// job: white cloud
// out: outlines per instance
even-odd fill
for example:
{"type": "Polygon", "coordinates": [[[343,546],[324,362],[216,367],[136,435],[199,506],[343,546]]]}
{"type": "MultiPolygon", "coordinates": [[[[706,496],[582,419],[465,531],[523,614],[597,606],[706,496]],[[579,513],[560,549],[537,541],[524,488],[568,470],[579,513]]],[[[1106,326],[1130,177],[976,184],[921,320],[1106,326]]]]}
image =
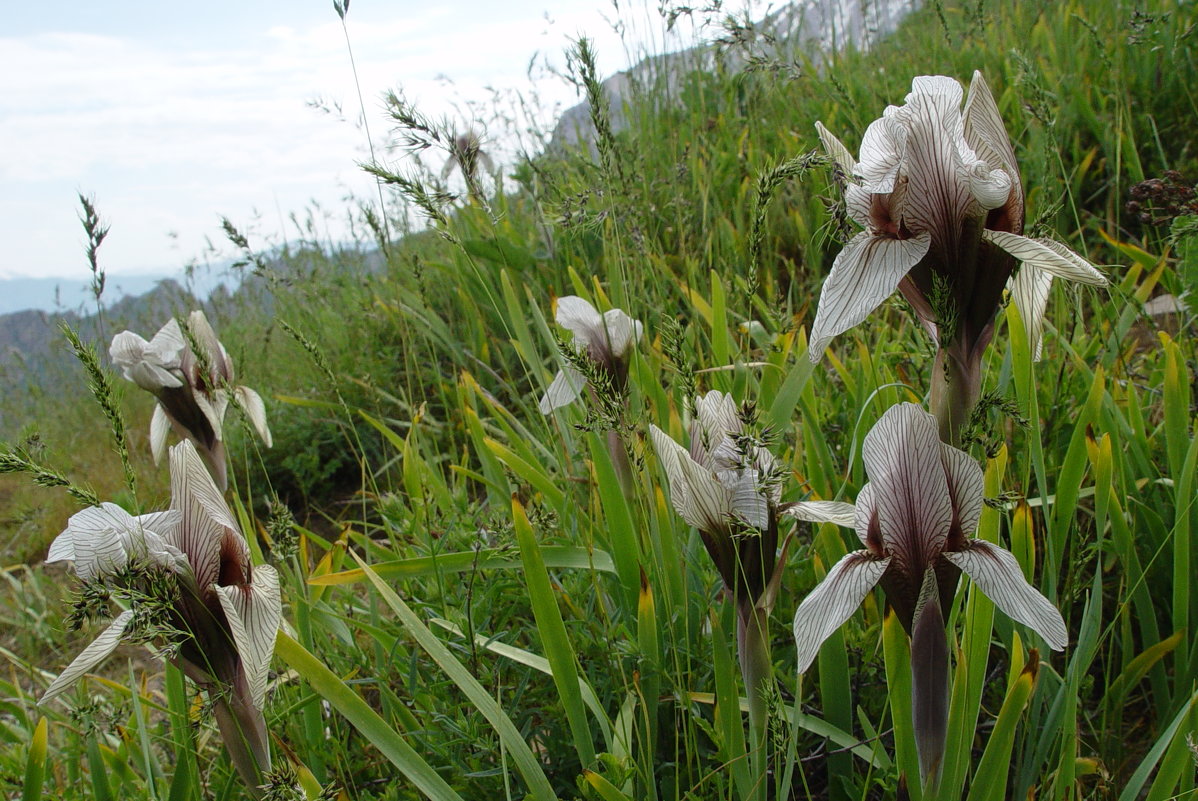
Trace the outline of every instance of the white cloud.
{"type": "MultiPolygon", "coordinates": [[[[261,228],[281,238],[287,228],[279,219],[315,200],[338,214],[347,191],[368,199],[376,190],[355,163],[365,158],[365,137],[357,126],[358,98],[339,20],[308,26],[275,25],[231,48],[211,36],[198,36],[195,47],[168,47],[152,39],[63,32],[0,39],[0,207],[0,274],[79,275],[86,271],[75,193],[93,193],[113,232],[101,252],[101,262],[113,273],[176,268],[201,252],[206,237],[218,237],[218,216],[225,213],[240,224],[261,212],[261,228]],[[340,105],[348,122],[314,111],[308,104],[317,97],[340,105]]],[[[452,14],[441,4],[413,14],[408,3],[403,18],[360,20],[351,12],[348,27],[369,121],[377,143],[389,134],[380,98],[385,89],[400,88],[427,116],[459,119],[461,110],[490,103],[488,87],[529,89],[525,71],[534,52],[540,50],[560,67],[567,38],[584,29],[600,35],[601,68],[610,72],[625,65],[617,37],[589,10],[560,15],[552,24],[535,11],[507,15],[490,5],[476,14],[452,14]]],[[[573,88],[552,80],[536,87],[545,106],[577,103],[573,88]]]]}

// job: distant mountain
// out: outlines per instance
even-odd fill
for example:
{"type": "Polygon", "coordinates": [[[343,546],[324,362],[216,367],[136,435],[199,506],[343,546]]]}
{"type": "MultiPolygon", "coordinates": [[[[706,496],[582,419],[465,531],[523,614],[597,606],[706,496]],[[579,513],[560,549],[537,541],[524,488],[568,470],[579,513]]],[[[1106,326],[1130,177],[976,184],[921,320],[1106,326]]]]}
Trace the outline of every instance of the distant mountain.
{"type": "MultiPolygon", "coordinates": [[[[725,38],[753,43],[744,48],[707,44],[677,52],[647,57],[629,69],[607,78],[602,85],[609,104],[613,131],[620,131],[628,126],[624,107],[637,87],[651,87],[656,80],[664,79],[669,91],[654,93],[653,98],[676,98],[680,79],[691,70],[720,68],[738,72],[750,65],[750,58],[789,62],[809,59],[818,66],[826,54],[847,48],[866,49],[896,29],[904,17],[921,7],[923,0],[795,0],[782,6],[748,28],[742,28],[725,38]]],[[[595,151],[595,133],[588,104],[584,102],[563,111],[551,136],[550,148],[572,147],[584,143],[595,151]]]]}

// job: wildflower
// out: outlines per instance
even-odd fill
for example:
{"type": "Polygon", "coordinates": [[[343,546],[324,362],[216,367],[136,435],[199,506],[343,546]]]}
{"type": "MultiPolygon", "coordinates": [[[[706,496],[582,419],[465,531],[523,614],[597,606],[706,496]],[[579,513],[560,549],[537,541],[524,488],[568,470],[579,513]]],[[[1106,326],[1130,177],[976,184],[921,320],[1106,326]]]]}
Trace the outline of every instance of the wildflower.
{"type": "Polygon", "coordinates": [[[1034,355],[1039,356],[1043,314],[1053,276],[1093,285],[1107,284],[1093,265],[1057,241],[1023,237],[1024,198],[1013,150],[996,104],[980,72],[975,72],[963,110],[961,85],[945,75],[916,77],[903,106],[891,106],[865,131],[858,160],[820,123],[816,126],[825,149],[850,180],[844,192],[848,215],[863,228],[839,253],[822,290],[811,334],[811,358],[817,361],[831,338],[861,322],[898,288],[940,347],[938,370],[953,387],[933,384],[933,406],[944,430],[962,426],[979,393],[981,355],[990,340],[1004,287],[1008,287],[1028,330],[1034,355]]]}
{"type": "MultiPolygon", "coordinates": [[[[268,667],[282,611],[277,571],[267,565],[252,566],[248,546],[220,492],[189,439],[170,449],[171,507],[168,511],[133,517],[111,503],[77,513],[52,545],[48,561],[72,560],[79,577],[88,581],[108,579],[138,563],[167,571],[180,591],[171,598],[151,599],[166,605],[170,625],[184,636],[167,651],[176,665],[209,694],[223,740],[239,772],[250,787],[257,787],[270,765],[269,745],[262,711],[268,676],[268,667]]],[[[134,629],[137,607],[126,610],[53,681],[38,703],[46,703],[111,654],[122,640],[140,637],[134,629]]]]}
{"type": "Polygon", "coordinates": [[[199,352],[192,348],[176,320],[172,319],[149,342],[133,332],[125,331],[114,336],[110,348],[111,358],[127,379],[155,395],[158,400],[151,422],[151,447],[156,463],[160,461],[165,449],[168,428],[173,427],[180,437],[190,437],[199,447],[218,485],[223,490],[227,482],[223,442],[223,421],[231,393],[267,446],[271,446],[271,436],[266,422],[265,407],[259,394],[244,386],[235,386],[232,362],[201,310],[195,310],[188,319],[188,331],[199,352]]]}
{"type": "Polygon", "coordinates": [[[847,620],[874,586],[881,583],[891,607],[912,639],[912,668],[921,766],[926,776],[935,772],[943,751],[947,719],[947,653],[943,617],[950,606],[961,570],[1007,615],[1033,629],[1055,650],[1063,650],[1069,638],[1060,612],[1026,581],[1014,556],[999,546],[973,537],[982,510],[983,472],[969,454],[940,442],[935,418],[914,404],[904,403],[889,408],[865,438],[862,453],[869,481],[861,490],[856,503],[855,527],[865,549],[850,553],[833,566],[825,578],[801,603],[793,620],[799,671],[804,672],[814,660],[823,641],[847,620]]]}
{"type": "Polygon", "coordinates": [[[460,170],[468,185],[473,187],[477,185],[480,168],[491,174],[494,170],[494,163],[490,156],[483,150],[481,137],[473,130],[456,136],[450,149],[450,155],[442,169],[441,176],[442,180],[448,178],[456,168],[460,170]]]}
{"type": "MultiPolygon", "coordinates": [[[[555,317],[557,324],[572,332],[575,344],[583,351],[583,355],[608,377],[616,390],[622,390],[627,381],[629,349],[642,335],[642,324],[618,308],[601,314],[585,299],[575,296],[565,296],[558,299],[555,317]]],[[[539,409],[543,415],[572,402],[580,395],[587,382],[585,375],[572,365],[567,365],[556,376],[539,402],[539,409]]]]}
{"type": "Polygon", "coordinates": [[[765,725],[765,696],[773,687],[768,641],[768,620],[785,561],[785,543],[779,554],[778,517],[782,511],[800,519],[842,519],[847,504],[808,502],[780,505],[779,467],[770,451],[747,436],[742,415],[732,397],[716,390],[697,398],[688,451],[653,424],[649,433],[668,480],[671,500],[677,513],[697,530],[727,590],[732,595],[737,611],[739,652],[743,677],[750,694],[750,713],[757,731],[765,725]]]}

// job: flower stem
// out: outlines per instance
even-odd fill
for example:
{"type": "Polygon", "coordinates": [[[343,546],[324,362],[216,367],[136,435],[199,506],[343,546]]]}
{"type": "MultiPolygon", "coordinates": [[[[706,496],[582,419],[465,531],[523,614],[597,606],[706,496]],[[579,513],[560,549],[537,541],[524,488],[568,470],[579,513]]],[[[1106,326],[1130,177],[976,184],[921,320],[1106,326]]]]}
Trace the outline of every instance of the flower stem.
{"type": "Polygon", "coordinates": [[[931,410],[938,422],[941,441],[955,447],[959,447],[961,431],[969,420],[972,411],[980,396],[981,371],[979,361],[961,353],[962,347],[951,346],[937,350],[931,380],[930,402],[931,410]]]}
{"type": "Polygon", "coordinates": [[[773,692],[773,669],[770,653],[768,626],[769,613],[750,602],[746,601],[738,604],[737,629],[739,660],[748,699],[751,737],[750,743],[751,763],[753,767],[755,794],[758,798],[766,798],[768,758],[768,727],[769,699],[773,692]]]}
{"type": "Polygon", "coordinates": [[[271,766],[268,735],[263,714],[253,706],[248,697],[230,688],[228,692],[213,691],[213,710],[224,745],[250,796],[254,798],[261,798],[264,779],[271,766]]]}

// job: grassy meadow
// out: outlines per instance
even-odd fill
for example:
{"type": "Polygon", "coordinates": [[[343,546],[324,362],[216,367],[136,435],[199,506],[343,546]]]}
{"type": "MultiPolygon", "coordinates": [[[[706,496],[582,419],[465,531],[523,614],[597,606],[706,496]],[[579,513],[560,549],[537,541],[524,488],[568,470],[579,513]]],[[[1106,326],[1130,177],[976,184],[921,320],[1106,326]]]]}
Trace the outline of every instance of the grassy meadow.
{"type": "MultiPolygon", "coordinates": [[[[452,134],[397,101],[370,120],[377,137],[408,145],[413,157],[379,151],[380,194],[346,206],[363,236],[351,244],[312,237],[273,249],[229,227],[251,280],[243,293],[208,313],[245,383],[264,397],[274,445],[266,450],[234,409],[227,420],[231,504],[255,560],[278,569],[284,610],[264,706],[274,761],[269,799],[829,799],[1170,799],[1195,797],[1198,756],[1198,441],[1195,437],[1198,202],[1183,190],[1198,180],[1198,15],[1192,2],[1107,0],[1011,3],[931,2],[870,51],[831,54],[823,65],[777,56],[749,26],[725,23],[717,58],[672,81],[645,81],[625,109],[631,127],[612,134],[606,104],[596,106],[597,151],[549,151],[506,168],[504,178],[447,195],[434,173],[451,152],[452,134]],[[853,233],[814,127],[819,120],[856,154],[864,130],[921,75],[949,75],[965,83],[982,70],[1015,146],[1032,235],[1052,235],[1103,269],[1109,288],[1053,283],[1038,363],[1012,305],[1002,311],[983,365],[983,405],[967,449],[984,466],[986,503],[977,534],[1012,551],[1029,581],[1061,611],[1070,639],[1062,654],[1004,615],[966,579],[945,614],[952,667],[947,742],[938,786],[921,788],[913,735],[908,640],[878,590],[825,642],[813,667],[799,676],[790,621],[800,602],[858,541],[849,528],[789,520],[766,649],[774,680],[763,746],[756,747],[738,657],[735,608],[696,531],[677,514],[649,425],[685,443],[696,394],[718,389],[751,406],[753,433],[779,461],[781,500],[854,500],[865,483],[863,439],[887,409],[902,401],[925,405],[936,347],[898,294],[812,363],[807,346],[821,286],[838,251],[853,233]],[[623,388],[603,388],[547,415],[537,402],[571,355],[570,335],[554,323],[554,299],[574,295],[643,323],[623,388]],[[1144,305],[1166,293],[1182,301],[1167,315],[1144,305]]],[[[62,564],[42,565],[49,543],[81,504],[61,487],[34,486],[23,467],[0,484],[0,797],[18,799],[239,799],[248,795],[208,714],[211,702],[175,667],[130,644],[46,707],[36,699],[100,628],[69,629],[74,579],[62,564]]],[[[167,507],[170,477],[149,458],[150,397],[109,369],[118,414],[110,419],[86,392],[84,370],[67,377],[80,391],[4,399],[27,404],[25,431],[5,433],[12,448],[135,514],[167,507]],[[114,448],[113,425],[127,433],[130,471],[114,448]]],[[[592,58],[581,44],[571,62],[582,94],[597,92],[592,58]]],[[[520,124],[496,108],[492,131],[520,124]]]]}

